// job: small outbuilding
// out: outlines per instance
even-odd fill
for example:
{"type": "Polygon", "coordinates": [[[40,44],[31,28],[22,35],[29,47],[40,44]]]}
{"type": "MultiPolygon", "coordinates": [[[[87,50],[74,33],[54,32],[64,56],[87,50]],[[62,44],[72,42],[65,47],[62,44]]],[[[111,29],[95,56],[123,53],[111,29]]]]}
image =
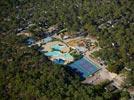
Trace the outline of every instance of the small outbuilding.
{"type": "Polygon", "coordinates": [[[27,40],[25,41],[27,45],[31,45],[35,43],[35,39],[33,38],[27,38],[29,39],[25,39],[27,40]]]}
{"type": "Polygon", "coordinates": [[[87,51],[88,50],[84,47],[77,46],[75,47],[78,52],[83,53],[87,51]]]}
{"type": "Polygon", "coordinates": [[[109,84],[105,87],[106,91],[111,92],[115,91],[117,89],[112,83],[110,84],[109,84]]]}
{"type": "Polygon", "coordinates": [[[56,64],[62,64],[62,66],[65,62],[65,60],[61,59],[56,59],[52,61],[56,64]]]}
{"type": "Polygon", "coordinates": [[[51,37],[47,37],[48,38],[44,38],[42,41],[43,43],[47,43],[53,40],[52,39],[51,37]]]}

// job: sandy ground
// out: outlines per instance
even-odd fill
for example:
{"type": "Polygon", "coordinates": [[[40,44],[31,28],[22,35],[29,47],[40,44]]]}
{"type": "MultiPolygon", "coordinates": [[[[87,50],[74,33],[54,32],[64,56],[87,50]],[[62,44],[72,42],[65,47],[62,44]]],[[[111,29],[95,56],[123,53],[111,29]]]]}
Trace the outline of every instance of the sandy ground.
{"type": "Polygon", "coordinates": [[[76,40],[80,40],[84,38],[81,37],[78,37],[74,38],[70,38],[63,41],[66,43],[70,41],[76,40]]]}
{"type": "Polygon", "coordinates": [[[74,47],[76,47],[79,43],[81,40],[82,39],[73,39],[75,40],[71,40],[67,42],[68,45],[74,47]]]}
{"type": "Polygon", "coordinates": [[[22,33],[18,33],[17,36],[23,35],[28,36],[32,36],[32,33],[28,32],[20,32],[22,33]]]}
{"type": "Polygon", "coordinates": [[[81,82],[84,83],[92,84],[96,85],[103,81],[103,80],[99,73],[96,73],[96,74],[90,77],[88,77],[83,81],[81,82]]]}

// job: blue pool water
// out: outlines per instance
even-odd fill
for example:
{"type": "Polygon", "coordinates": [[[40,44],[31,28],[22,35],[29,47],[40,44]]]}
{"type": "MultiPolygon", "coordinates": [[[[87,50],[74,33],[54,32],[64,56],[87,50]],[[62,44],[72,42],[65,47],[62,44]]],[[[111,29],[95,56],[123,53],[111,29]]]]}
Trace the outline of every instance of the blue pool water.
{"type": "Polygon", "coordinates": [[[44,54],[47,56],[55,56],[53,57],[57,56],[61,56],[63,54],[59,51],[51,51],[53,52],[48,52],[44,54]]]}
{"type": "Polygon", "coordinates": [[[63,49],[65,46],[61,46],[58,44],[55,45],[54,44],[51,48],[55,50],[59,50],[59,51],[63,49]]]}

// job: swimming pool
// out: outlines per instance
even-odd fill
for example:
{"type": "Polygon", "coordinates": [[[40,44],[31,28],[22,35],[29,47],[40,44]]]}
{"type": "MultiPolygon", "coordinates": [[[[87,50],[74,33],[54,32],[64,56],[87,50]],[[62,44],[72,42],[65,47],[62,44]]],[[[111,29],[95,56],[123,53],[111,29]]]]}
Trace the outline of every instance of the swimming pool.
{"type": "Polygon", "coordinates": [[[58,44],[55,45],[54,44],[51,48],[55,50],[59,50],[58,51],[62,50],[65,46],[62,46],[58,44]]]}
{"type": "Polygon", "coordinates": [[[54,51],[45,53],[43,53],[47,56],[52,56],[56,57],[57,56],[61,56],[63,54],[59,51],[54,51]]]}

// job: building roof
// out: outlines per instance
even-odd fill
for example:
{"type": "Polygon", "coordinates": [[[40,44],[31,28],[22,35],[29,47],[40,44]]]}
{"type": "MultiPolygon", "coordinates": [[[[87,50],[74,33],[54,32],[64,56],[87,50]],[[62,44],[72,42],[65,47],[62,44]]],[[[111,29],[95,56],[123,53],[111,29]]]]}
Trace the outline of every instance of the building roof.
{"type": "Polygon", "coordinates": [[[127,91],[131,94],[129,95],[134,95],[134,86],[132,86],[127,89],[127,91]]]}
{"type": "Polygon", "coordinates": [[[85,52],[87,49],[84,47],[77,46],[75,47],[78,51],[82,52],[85,52]]]}
{"type": "Polygon", "coordinates": [[[46,37],[48,38],[44,38],[43,41],[45,43],[52,41],[52,38],[50,37],[46,37]]]}
{"type": "Polygon", "coordinates": [[[64,39],[68,39],[70,37],[66,35],[62,38],[64,39]]]}
{"type": "Polygon", "coordinates": [[[109,84],[104,88],[108,91],[111,92],[117,89],[113,84],[109,84]]]}
{"type": "Polygon", "coordinates": [[[31,45],[36,41],[32,38],[28,38],[26,41],[26,43],[29,45],[31,45]]]}
{"type": "Polygon", "coordinates": [[[62,59],[56,59],[52,61],[56,64],[64,64],[66,62],[62,59]]]}

